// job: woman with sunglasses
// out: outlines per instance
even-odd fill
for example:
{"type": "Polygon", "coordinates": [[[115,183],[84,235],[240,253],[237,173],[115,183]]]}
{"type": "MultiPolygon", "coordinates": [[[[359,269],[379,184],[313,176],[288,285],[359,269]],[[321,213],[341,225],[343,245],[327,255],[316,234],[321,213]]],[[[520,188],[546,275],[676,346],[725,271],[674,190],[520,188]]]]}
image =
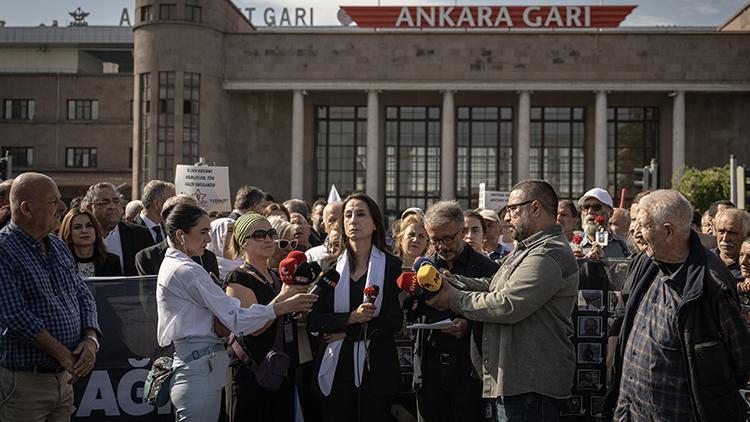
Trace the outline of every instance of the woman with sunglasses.
{"type": "Polygon", "coordinates": [[[336,288],[323,291],[308,317],[308,331],[322,334],[325,342],[316,355],[315,387],[322,395],[322,419],[328,422],[347,421],[385,421],[390,419],[390,408],[400,384],[399,364],[393,337],[402,327],[402,314],[398,298],[400,290],[395,282],[401,272],[401,260],[386,252],[385,233],[382,216],[376,203],[364,193],[354,193],[344,200],[341,221],[343,232],[339,248],[329,262],[341,276],[336,288]],[[376,287],[379,292],[374,298],[374,303],[365,300],[363,290],[376,287]]]}
{"type": "Polygon", "coordinates": [[[267,217],[271,225],[276,230],[277,236],[275,239],[276,247],[274,254],[269,259],[269,267],[274,268],[278,268],[278,264],[282,260],[292,251],[296,249],[298,245],[298,241],[295,237],[298,230],[297,225],[292,224],[278,216],[267,217]]]}
{"type": "Polygon", "coordinates": [[[168,238],[169,247],[159,271],[156,294],[158,315],[157,338],[159,345],[165,347],[174,344],[174,364],[175,370],[170,388],[170,397],[175,408],[175,418],[179,421],[216,421],[219,413],[222,391],[225,385],[229,360],[224,344],[225,339],[216,333],[220,324],[235,333],[254,332],[274,321],[279,316],[295,312],[305,312],[316,299],[316,295],[298,294],[285,300],[266,305],[253,304],[248,307],[241,306],[241,301],[227,295],[213,280],[203,267],[192,260],[192,256],[201,256],[210,239],[210,220],[206,212],[192,204],[177,204],[164,210],[162,214],[168,238]],[[215,319],[221,323],[215,325],[215,319]]]}
{"type": "MultiPolygon", "coordinates": [[[[283,352],[290,356],[290,366],[286,378],[279,391],[271,391],[259,385],[252,370],[245,366],[230,348],[230,365],[227,376],[226,397],[228,418],[230,422],[247,420],[260,421],[294,422],[294,383],[297,358],[297,337],[296,322],[290,317],[281,317],[268,322],[257,330],[237,339],[238,343],[252,359],[259,364],[273,347],[275,342],[283,343],[283,352]]],[[[265,217],[254,213],[248,213],[240,217],[236,222],[230,249],[230,254],[244,258],[240,267],[229,273],[227,280],[227,294],[240,300],[242,308],[257,304],[266,305],[281,302],[299,293],[306,293],[308,286],[282,284],[276,271],[268,266],[268,259],[274,254],[276,231],[265,217]]]]}
{"type": "Polygon", "coordinates": [[[116,255],[107,252],[99,226],[93,215],[88,211],[76,208],[70,210],[63,219],[59,234],[60,238],[67,244],[73,255],[78,266],[79,274],[83,277],[93,277],[116,276],[122,275],[119,259],[116,255]]]}

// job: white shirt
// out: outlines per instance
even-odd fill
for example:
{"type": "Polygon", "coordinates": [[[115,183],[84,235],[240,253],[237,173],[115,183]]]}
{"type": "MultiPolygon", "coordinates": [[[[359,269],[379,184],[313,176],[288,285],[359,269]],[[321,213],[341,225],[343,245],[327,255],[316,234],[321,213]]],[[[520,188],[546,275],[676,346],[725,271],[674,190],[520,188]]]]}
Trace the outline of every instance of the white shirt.
{"type": "Polygon", "coordinates": [[[148,229],[155,243],[158,243],[159,241],[156,236],[156,231],[155,233],[154,227],[158,227],[158,229],[162,236],[162,240],[166,238],[166,236],[162,227],[160,224],[155,223],[151,220],[143,213],[141,213],[140,216],[143,221],[145,225],[148,229]]]}
{"type": "Polygon", "coordinates": [[[122,273],[124,274],[123,252],[122,250],[121,237],[119,231],[119,223],[104,239],[105,247],[106,245],[107,252],[114,254],[118,256],[121,268],[122,273]]]}
{"type": "Polygon", "coordinates": [[[321,245],[308,249],[305,253],[308,262],[319,262],[326,259],[330,257],[330,254],[326,246],[327,245],[321,245]]]}
{"type": "Polygon", "coordinates": [[[217,337],[212,328],[214,315],[232,332],[239,334],[256,331],[268,322],[276,318],[273,305],[252,305],[248,308],[241,308],[239,299],[227,296],[223,290],[215,284],[203,267],[193,261],[188,256],[170,246],[166,252],[165,257],[158,274],[156,295],[158,315],[157,338],[159,345],[165,347],[177,339],[196,336],[205,337],[217,337]]]}

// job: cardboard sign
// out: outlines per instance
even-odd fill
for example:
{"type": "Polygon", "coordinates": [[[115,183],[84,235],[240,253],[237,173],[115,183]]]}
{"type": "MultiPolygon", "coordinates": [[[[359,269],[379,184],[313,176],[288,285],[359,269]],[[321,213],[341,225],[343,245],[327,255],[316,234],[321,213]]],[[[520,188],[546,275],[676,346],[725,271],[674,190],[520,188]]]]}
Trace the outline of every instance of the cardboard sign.
{"type": "Polygon", "coordinates": [[[492,191],[486,190],[486,183],[479,183],[479,190],[478,207],[489,209],[496,211],[507,205],[510,192],[496,191],[492,191]]]}
{"type": "Polygon", "coordinates": [[[228,167],[218,166],[204,166],[176,165],[175,183],[177,194],[186,194],[192,196],[197,202],[199,206],[208,212],[215,211],[223,212],[231,210],[228,170],[228,167]]]}

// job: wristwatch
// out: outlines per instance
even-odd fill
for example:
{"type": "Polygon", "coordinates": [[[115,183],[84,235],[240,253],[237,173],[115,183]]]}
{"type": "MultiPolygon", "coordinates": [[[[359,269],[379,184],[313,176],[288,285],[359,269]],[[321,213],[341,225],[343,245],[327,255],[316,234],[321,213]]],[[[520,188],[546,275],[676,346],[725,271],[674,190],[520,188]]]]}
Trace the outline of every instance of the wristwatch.
{"type": "Polygon", "coordinates": [[[89,335],[85,335],[87,336],[84,336],[84,340],[89,340],[93,341],[96,347],[95,352],[98,352],[100,348],[100,343],[96,336],[89,335]]]}

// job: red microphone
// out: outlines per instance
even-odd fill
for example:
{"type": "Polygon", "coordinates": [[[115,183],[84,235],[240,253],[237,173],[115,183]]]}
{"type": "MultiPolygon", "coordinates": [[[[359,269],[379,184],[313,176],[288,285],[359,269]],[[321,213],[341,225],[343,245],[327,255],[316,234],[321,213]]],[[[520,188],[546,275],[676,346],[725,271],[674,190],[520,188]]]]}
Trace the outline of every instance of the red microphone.
{"type": "Polygon", "coordinates": [[[291,258],[295,260],[297,264],[300,264],[307,261],[307,259],[306,255],[302,252],[297,250],[293,250],[288,254],[286,258],[291,258]]]}
{"type": "Polygon", "coordinates": [[[421,294],[422,290],[416,279],[417,275],[415,272],[409,272],[411,271],[402,273],[398,278],[396,282],[399,288],[410,295],[414,295],[421,294]]]}
{"type": "Polygon", "coordinates": [[[285,284],[295,284],[295,277],[294,277],[297,265],[297,261],[293,258],[286,257],[279,264],[279,273],[281,281],[285,284]]]}
{"type": "Polygon", "coordinates": [[[379,286],[375,285],[371,286],[369,286],[363,289],[363,291],[365,298],[365,303],[373,304],[376,300],[377,297],[379,293],[379,286]]]}

